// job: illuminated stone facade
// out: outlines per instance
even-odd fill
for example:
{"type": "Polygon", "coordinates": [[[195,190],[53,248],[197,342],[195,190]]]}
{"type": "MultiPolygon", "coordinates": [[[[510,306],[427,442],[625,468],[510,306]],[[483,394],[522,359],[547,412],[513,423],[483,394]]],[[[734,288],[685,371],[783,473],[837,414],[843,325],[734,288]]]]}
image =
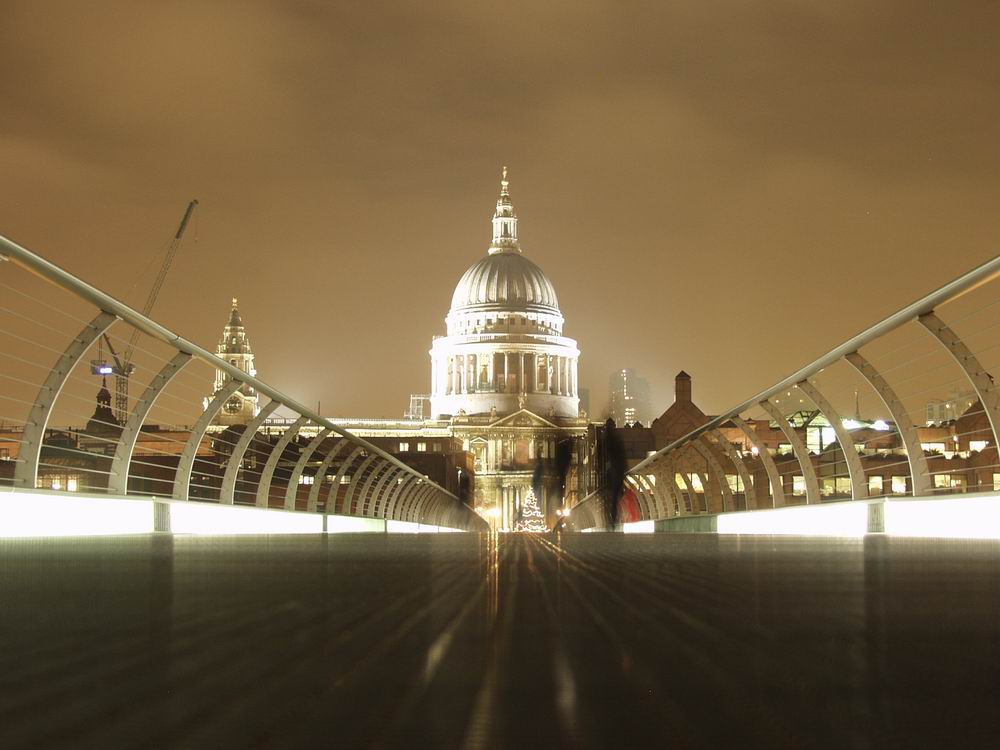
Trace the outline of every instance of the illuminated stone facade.
{"type": "MultiPolygon", "coordinates": [[[[238,299],[233,297],[230,316],[216,350],[216,355],[252,376],[256,375],[254,364],[254,355],[238,307],[238,299]]],[[[228,399],[214,421],[215,424],[228,425],[247,424],[259,411],[259,397],[255,390],[248,385],[244,385],[228,399]]],[[[217,393],[223,386],[227,378],[224,371],[216,370],[213,393],[217,393]]],[[[205,404],[206,409],[210,399],[206,397],[205,404]]]]}
{"type": "Polygon", "coordinates": [[[474,263],[459,279],[446,320],[447,335],[435,338],[431,348],[431,426],[446,423],[449,433],[462,440],[475,459],[474,507],[500,529],[513,528],[536,471],[541,485],[537,500],[551,525],[562,502],[570,505],[584,488],[586,473],[579,469],[586,460],[587,419],[579,411],[578,363],[580,352],[574,340],[563,336],[564,321],[553,285],[541,269],[523,254],[505,168],[492,225],[492,238],[487,255],[474,263]],[[568,474],[561,478],[557,465],[557,452],[569,458],[568,474]]]}

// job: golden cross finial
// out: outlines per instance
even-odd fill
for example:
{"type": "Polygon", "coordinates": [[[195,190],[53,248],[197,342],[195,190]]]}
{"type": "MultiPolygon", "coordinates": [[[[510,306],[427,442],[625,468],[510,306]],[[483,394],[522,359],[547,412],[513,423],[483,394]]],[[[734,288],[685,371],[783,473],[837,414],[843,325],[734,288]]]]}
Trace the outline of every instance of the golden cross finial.
{"type": "Polygon", "coordinates": [[[502,180],[505,181],[507,180],[507,167],[503,165],[502,172],[502,180]]]}
{"type": "Polygon", "coordinates": [[[232,299],[232,307],[235,308],[237,307],[237,297],[234,296],[232,299]]]}

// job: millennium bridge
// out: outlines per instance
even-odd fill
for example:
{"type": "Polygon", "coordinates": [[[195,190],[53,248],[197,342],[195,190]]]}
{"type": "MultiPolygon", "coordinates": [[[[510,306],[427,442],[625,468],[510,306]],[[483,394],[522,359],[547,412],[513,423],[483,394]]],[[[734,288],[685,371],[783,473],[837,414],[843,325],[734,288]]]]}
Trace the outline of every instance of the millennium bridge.
{"type": "MultiPolygon", "coordinates": [[[[1000,495],[998,357],[1000,257],[963,274],[630,467],[623,488],[604,486],[569,509],[551,534],[499,534],[457,497],[387,452],[9,239],[0,238],[0,669],[0,747],[250,746],[421,747],[872,747],[993,746],[1000,665],[1000,495]],[[106,374],[126,374],[133,390],[119,421],[93,415],[95,376],[105,374],[105,350],[126,354],[106,374]],[[232,394],[249,387],[268,401],[243,431],[220,431],[212,424],[232,394]],[[951,391],[969,396],[960,418],[929,440],[925,402],[951,391]],[[844,408],[864,396],[883,419],[864,424],[844,408]],[[801,413],[823,418],[818,448],[803,437],[801,413]],[[781,450],[768,448],[755,423],[783,434],[781,450]],[[204,387],[219,370],[226,375],[222,388],[203,403],[204,387]],[[282,415],[288,425],[278,437],[269,432],[268,417],[282,415]]],[[[774,345],[781,331],[750,331],[774,345]]]]}

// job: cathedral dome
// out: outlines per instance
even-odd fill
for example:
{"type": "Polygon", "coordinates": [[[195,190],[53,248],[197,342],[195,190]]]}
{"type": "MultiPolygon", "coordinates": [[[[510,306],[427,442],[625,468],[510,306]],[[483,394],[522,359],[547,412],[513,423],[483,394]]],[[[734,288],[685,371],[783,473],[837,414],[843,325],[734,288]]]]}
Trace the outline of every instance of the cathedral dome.
{"type": "Polygon", "coordinates": [[[467,311],[471,308],[487,311],[493,310],[556,313],[559,311],[558,302],[552,283],[537,265],[517,251],[504,251],[489,254],[472,265],[462,276],[453,295],[451,307],[452,312],[467,311]]]}

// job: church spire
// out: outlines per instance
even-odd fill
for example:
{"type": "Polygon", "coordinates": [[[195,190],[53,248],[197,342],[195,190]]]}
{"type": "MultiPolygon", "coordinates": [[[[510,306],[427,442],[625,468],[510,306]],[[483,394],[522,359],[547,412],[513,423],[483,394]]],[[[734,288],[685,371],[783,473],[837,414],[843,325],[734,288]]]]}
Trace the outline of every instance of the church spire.
{"type": "Polygon", "coordinates": [[[502,173],[500,195],[496,206],[496,210],[492,221],[493,229],[493,237],[489,250],[490,254],[502,252],[520,252],[517,234],[517,220],[509,194],[509,182],[507,178],[507,167],[503,166],[502,173]]]}

